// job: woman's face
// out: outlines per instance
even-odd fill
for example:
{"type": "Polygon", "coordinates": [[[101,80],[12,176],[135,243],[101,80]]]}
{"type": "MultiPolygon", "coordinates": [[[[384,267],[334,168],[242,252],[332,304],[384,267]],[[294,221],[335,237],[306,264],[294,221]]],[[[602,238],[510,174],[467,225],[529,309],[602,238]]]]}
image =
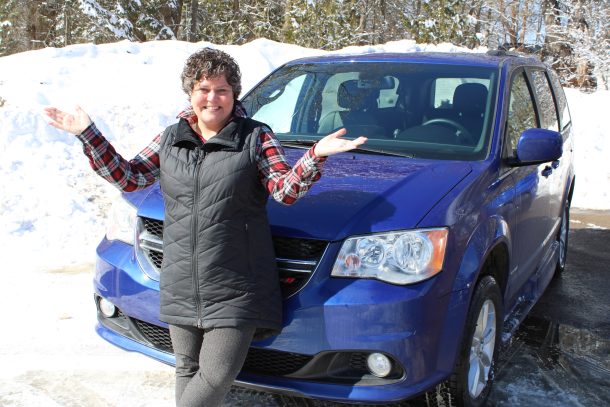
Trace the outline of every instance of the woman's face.
{"type": "Polygon", "coordinates": [[[222,129],[229,119],[232,113],[234,102],[234,95],[232,87],[228,83],[224,75],[208,78],[204,77],[194,85],[191,95],[191,104],[195,113],[198,118],[198,124],[202,132],[206,130],[216,132],[222,129]]]}

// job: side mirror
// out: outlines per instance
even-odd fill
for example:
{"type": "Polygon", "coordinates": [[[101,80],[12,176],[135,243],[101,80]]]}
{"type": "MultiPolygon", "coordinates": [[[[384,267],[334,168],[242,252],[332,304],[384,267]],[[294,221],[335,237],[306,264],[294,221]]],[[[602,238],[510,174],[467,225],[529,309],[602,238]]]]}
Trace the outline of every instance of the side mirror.
{"type": "Polygon", "coordinates": [[[558,160],[562,155],[563,140],[560,133],[555,131],[536,128],[532,128],[526,130],[521,134],[517,144],[516,154],[516,158],[510,160],[508,165],[515,166],[533,165],[558,160]]]}

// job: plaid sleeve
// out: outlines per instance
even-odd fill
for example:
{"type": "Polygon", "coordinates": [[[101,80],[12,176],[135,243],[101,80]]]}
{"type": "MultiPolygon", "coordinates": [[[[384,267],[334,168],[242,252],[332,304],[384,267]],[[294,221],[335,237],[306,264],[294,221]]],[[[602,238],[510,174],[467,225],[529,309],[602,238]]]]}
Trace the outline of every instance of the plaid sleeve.
{"type": "Polygon", "coordinates": [[[313,184],[321,177],[321,170],[326,157],[321,158],[314,155],[314,145],[301,157],[292,168],[286,160],[283,148],[279,141],[270,129],[264,128],[259,137],[257,154],[259,175],[262,183],[276,201],[288,205],[293,204],[308,191],[313,184]]]}
{"type": "Polygon", "coordinates": [[[160,134],[155,137],[152,142],[130,161],[125,160],[103,136],[93,123],[77,137],[83,144],[83,151],[88,158],[94,171],[123,192],[129,192],[142,189],[154,183],[160,175],[159,165],[160,134]]]}

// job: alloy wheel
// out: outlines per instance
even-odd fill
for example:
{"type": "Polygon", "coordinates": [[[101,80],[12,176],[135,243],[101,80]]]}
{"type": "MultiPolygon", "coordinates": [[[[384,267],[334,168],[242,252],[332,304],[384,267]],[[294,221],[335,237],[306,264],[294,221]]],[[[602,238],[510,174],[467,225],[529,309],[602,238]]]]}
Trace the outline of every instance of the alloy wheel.
{"type": "Polygon", "coordinates": [[[494,351],[496,340],[496,312],[493,300],[487,299],[482,306],[479,313],[471,344],[470,357],[468,376],[468,389],[471,397],[475,398],[479,396],[487,384],[492,366],[494,351]]]}

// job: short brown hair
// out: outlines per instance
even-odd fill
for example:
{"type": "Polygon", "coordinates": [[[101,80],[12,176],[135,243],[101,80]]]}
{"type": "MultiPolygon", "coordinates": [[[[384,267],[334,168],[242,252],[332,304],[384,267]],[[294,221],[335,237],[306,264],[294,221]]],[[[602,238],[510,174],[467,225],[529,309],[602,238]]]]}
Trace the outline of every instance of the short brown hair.
{"type": "Polygon", "coordinates": [[[190,96],[195,85],[199,81],[203,78],[210,78],[224,75],[228,83],[232,88],[234,94],[234,98],[237,99],[241,92],[241,73],[238,65],[234,59],[228,54],[220,50],[207,47],[193,53],[186,61],[181,76],[182,88],[185,93],[190,96]]]}

